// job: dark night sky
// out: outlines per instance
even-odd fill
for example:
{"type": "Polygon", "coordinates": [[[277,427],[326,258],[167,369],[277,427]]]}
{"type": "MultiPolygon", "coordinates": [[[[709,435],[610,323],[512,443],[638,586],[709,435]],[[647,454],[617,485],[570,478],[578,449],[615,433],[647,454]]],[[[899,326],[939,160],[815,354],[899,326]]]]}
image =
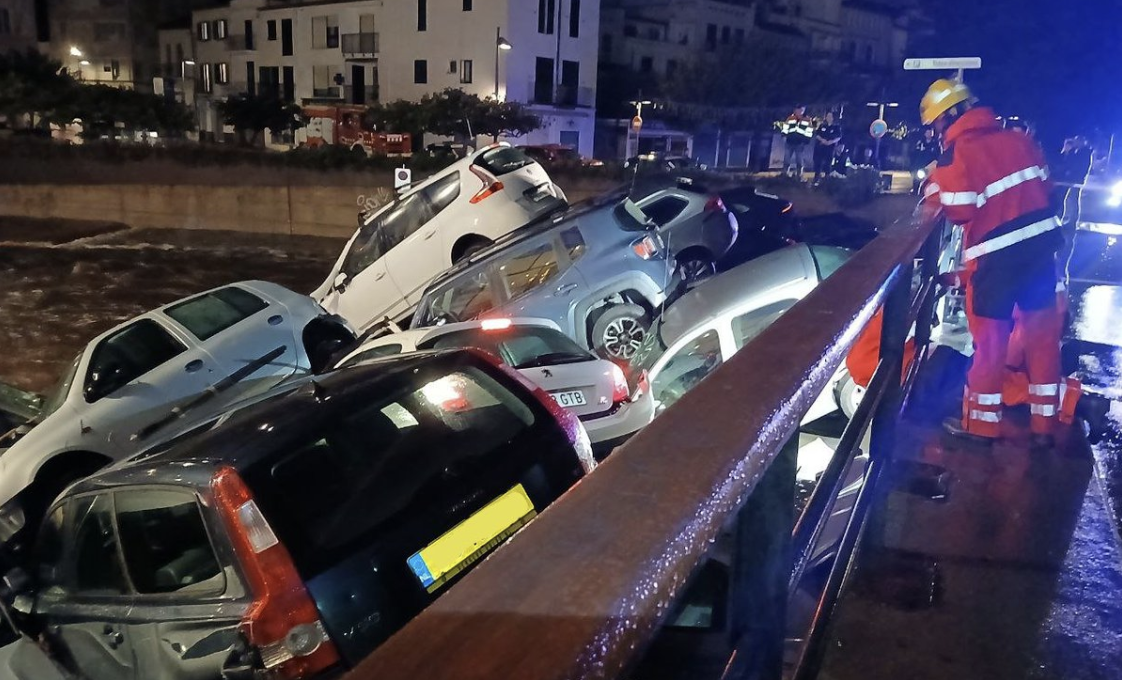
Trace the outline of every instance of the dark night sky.
{"type": "MultiPolygon", "coordinates": [[[[1079,132],[1104,135],[1122,131],[1122,0],[918,0],[935,23],[935,34],[923,38],[911,56],[982,56],[984,69],[967,73],[966,82],[974,87],[976,95],[1004,115],[1020,115],[1034,121],[1044,142],[1051,145],[1063,136],[1079,132]]],[[[929,73],[905,82],[913,103],[917,101],[931,78],[929,73]]]]}

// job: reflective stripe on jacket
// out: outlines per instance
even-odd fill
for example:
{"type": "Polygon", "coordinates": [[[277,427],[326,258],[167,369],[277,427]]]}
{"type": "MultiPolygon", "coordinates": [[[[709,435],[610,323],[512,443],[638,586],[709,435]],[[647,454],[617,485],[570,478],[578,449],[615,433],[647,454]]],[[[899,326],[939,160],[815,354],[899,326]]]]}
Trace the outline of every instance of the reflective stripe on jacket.
{"type": "Polygon", "coordinates": [[[1042,151],[1027,135],[1003,129],[990,108],[978,107],[968,111],[949,127],[945,135],[945,151],[939,160],[925,194],[925,200],[938,206],[952,223],[963,225],[964,231],[964,261],[968,262],[1042,234],[1058,227],[1050,203],[1051,184],[1042,151]]]}
{"type": "Polygon", "coordinates": [[[788,139],[793,138],[803,141],[808,141],[814,137],[814,130],[812,121],[808,118],[791,115],[784,123],[781,131],[788,139]]]}

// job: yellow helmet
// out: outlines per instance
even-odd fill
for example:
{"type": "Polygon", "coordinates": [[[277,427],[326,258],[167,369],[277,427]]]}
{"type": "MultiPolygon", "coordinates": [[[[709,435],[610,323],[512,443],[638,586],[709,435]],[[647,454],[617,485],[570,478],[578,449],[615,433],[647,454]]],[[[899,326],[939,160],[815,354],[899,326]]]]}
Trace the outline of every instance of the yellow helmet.
{"type": "Polygon", "coordinates": [[[947,79],[939,79],[932,84],[922,99],[920,105],[921,122],[925,125],[930,125],[941,115],[953,107],[965,101],[973,101],[974,99],[970,91],[965,84],[947,79]]]}

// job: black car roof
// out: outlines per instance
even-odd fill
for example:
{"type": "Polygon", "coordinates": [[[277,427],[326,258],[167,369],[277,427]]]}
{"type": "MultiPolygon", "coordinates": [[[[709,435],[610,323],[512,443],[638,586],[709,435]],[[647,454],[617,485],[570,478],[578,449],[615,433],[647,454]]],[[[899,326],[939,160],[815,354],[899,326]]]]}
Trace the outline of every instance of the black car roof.
{"type": "Polygon", "coordinates": [[[560,211],[545,214],[516,229],[470,257],[462,260],[431,281],[426,289],[431,289],[493,258],[510,247],[559,227],[564,223],[593,211],[611,207],[627,196],[626,188],[621,188],[584,200],[560,211]]]}
{"type": "Polygon", "coordinates": [[[446,350],[403,354],[377,359],[283,386],[263,400],[234,408],[189,429],[184,433],[114,465],[78,483],[71,494],[129,484],[149,484],[172,483],[199,486],[208,485],[219,465],[243,470],[287,444],[302,439],[323,420],[383,394],[387,384],[402,375],[427,369],[435,371],[462,364],[479,365],[483,360],[474,359],[471,350],[446,350]]]}

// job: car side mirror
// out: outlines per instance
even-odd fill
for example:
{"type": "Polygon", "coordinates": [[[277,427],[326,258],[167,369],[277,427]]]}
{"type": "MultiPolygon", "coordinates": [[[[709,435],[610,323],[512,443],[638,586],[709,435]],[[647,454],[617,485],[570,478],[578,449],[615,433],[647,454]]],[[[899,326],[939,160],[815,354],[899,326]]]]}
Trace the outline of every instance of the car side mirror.
{"type": "Polygon", "coordinates": [[[339,272],[334,279],[332,287],[338,292],[343,292],[346,288],[346,284],[348,280],[348,275],[344,272],[339,272]]]}
{"type": "Polygon", "coordinates": [[[19,567],[14,567],[4,574],[2,588],[3,599],[12,601],[18,600],[20,596],[28,595],[32,589],[33,583],[29,574],[23,569],[19,567]]]}
{"type": "Polygon", "coordinates": [[[117,362],[108,362],[91,373],[84,390],[86,400],[91,403],[103,397],[124,386],[127,382],[123,365],[117,362]]]}

